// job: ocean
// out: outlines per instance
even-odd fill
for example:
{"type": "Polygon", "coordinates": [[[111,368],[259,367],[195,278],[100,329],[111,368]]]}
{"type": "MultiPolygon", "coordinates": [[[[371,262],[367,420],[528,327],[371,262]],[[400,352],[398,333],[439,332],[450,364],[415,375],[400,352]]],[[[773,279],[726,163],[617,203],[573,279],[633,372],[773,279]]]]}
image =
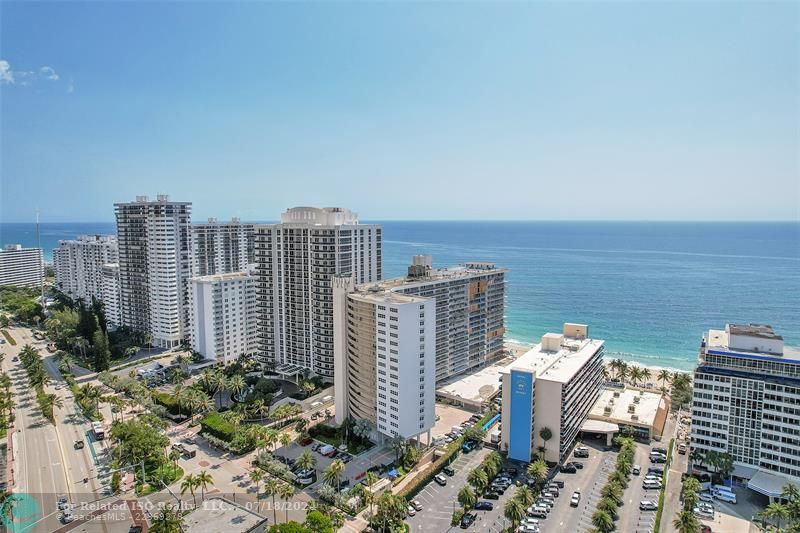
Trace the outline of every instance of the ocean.
{"type": "MultiPolygon", "coordinates": [[[[800,346],[800,223],[574,222],[385,221],[384,226],[384,276],[389,277],[404,275],[413,254],[431,254],[436,267],[471,261],[492,261],[509,269],[507,297],[507,339],[533,344],[547,331],[560,331],[563,321],[589,324],[591,337],[605,339],[607,355],[652,366],[688,370],[696,363],[701,335],[710,328],[720,328],[729,322],[770,323],[789,345],[800,346]]],[[[86,233],[114,233],[114,223],[44,223],[40,232],[47,261],[58,241],[86,233]]],[[[35,225],[0,223],[0,242],[36,246],[35,225]]]]}

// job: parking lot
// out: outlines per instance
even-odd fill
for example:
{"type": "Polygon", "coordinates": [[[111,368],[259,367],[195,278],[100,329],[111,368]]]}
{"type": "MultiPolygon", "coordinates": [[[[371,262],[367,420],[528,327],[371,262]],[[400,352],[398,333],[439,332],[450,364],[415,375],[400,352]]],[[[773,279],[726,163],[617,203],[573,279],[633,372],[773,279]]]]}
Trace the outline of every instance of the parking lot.
{"type": "MultiPolygon", "coordinates": [[[[414,499],[420,502],[424,509],[413,516],[406,519],[412,531],[436,533],[460,528],[450,524],[453,511],[460,507],[457,501],[457,494],[467,483],[467,475],[481,463],[483,459],[491,450],[482,448],[467,454],[460,454],[450,465],[456,473],[452,477],[446,476],[448,485],[442,486],[438,485],[435,481],[431,481],[414,499]]],[[[469,529],[490,532],[500,532],[504,526],[503,509],[506,501],[514,495],[515,487],[511,487],[497,500],[487,500],[492,502],[494,507],[492,511],[471,511],[477,514],[477,520],[469,529]]]]}

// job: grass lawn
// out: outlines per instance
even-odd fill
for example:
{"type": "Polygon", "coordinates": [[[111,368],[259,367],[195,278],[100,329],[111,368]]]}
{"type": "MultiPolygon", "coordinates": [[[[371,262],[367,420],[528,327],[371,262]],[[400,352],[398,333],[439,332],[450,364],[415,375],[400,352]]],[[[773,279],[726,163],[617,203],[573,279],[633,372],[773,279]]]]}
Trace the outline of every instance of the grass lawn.
{"type": "Polygon", "coordinates": [[[149,479],[161,479],[165,484],[169,485],[180,479],[184,474],[183,470],[180,466],[176,466],[172,463],[166,463],[156,469],[147,473],[149,479]]]}
{"type": "Polygon", "coordinates": [[[11,336],[9,332],[4,329],[2,331],[2,335],[4,336],[6,340],[11,346],[15,346],[17,344],[15,339],[11,336]]]}

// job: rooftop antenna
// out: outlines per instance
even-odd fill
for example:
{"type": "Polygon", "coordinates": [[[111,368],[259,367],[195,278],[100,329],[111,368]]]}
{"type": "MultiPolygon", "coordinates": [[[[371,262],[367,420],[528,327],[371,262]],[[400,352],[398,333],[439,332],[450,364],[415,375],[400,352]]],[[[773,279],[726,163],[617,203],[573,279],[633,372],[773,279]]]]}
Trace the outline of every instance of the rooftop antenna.
{"type": "Polygon", "coordinates": [[[44,273],[43,256],[43,252],[41,244],[40,227],[40,222],[39,218],[40,212],[38,208],[36,210],[36,222],[37,244],[40,254],[39,270],[40,282],[40,303],[44,312],[45,308],[44,289],[44,273]]]}

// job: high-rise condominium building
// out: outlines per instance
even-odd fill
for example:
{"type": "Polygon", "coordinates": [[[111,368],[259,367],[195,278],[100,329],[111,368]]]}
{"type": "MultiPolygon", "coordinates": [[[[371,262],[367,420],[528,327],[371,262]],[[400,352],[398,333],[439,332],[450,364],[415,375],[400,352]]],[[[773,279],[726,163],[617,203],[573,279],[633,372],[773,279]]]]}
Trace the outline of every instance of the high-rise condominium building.
{"type": "Polygon", "coordinates": [[[800,484],[800,352],[785,348],[783,339],[768,325],[742,325],[728,324],[724,330],[709,330],[701,341],[699,362],[694,374],[691,437],[691,448],[706,453],[712,451],[731,454],[734,463],[733,480],[747,484],[749,488],[771,497],[778,497],[786,483],[800,484]]]}
{"type": "Polygon", "coordinates": [[[138,196],[135,202],[115,204],[120,272],[120,318],[123,325],[151,336],[153,344],[160,347],[169,348],[178,346],[187,335],[187,318],[188,290],[187,283],[191,270],[190,230],[191,218],[191,203],[170,201],[168,195],[159,195],[155,201],[151,201],[145,196],[138,196]]]}
{"type": "Polygon", "coordinates": [[[602,375],[603,341],[588,339],[588,326],[566,323],[561,334],[547,333],[542,338],[542,342],[510,364],[502,372],[502,418],[501,447],[507,451],[509,458],[521,461],[529,461],[532,453],[538,453],[544,448],[544,459],[549,462],[557,462],[564,458],[600,394],[602,375]],[[545,441],[541,436],[543,428],[549,428],[552,437],[545,441]]]}
{"type": "Polygon", "coordinates": [[[334,275],[350,276],[358,283],[376,281],[382,278],[382,228],[378,225],[359,224],[356,214],[344,208],[326,208],[296,207],[281,214],[281,223],[255,226],[255,255],[257,274],[257,301],[259,344],[258,356],[262,362],[275,366],[276,371],[287,374],[296,373],[307,369],[327,380],[332,380],[334,373],[333,332],[333,294],[331,280],[334,275]]]}
{"type": "Polygon", "coordinates": [[[56,285],[59,290],[74,300],[80,299],[87,305],[91,304],[93,298],[102,300],[103,282],[103,269],[104,265],[118,262],[118,251],[116,235],[83,235],[73,240],[61,240],[53,252],[53,261],[56,279],[56,285]]]}
{"type": "Polygon", "coordinates": [[[237,218],[232,218],[230,222],[219,222],[213,218],[209,218],[207,223],[193,224],[191,228],[192,236],[192,276],[205,276],[215,274],[246,271],[249,265],[254,264],[254,224],[243,223],[237,218]]]}
{"type": "Polygon", "coordinates": [[[190,281],[191,325],[191,343],[193,350],[199,352],[207,359],[219,361],[226,364],[235,361],[240,357],[253,355],[257,349],[256,324],[255,277],[249,272],[237,272],[195,277],[190,281]]]}
{"type": "Polygon", "coordinates": [[[368,420],[376,431],[373,435],[380,439],[399,436],[407,439],[429,431],[435,422],[436,323],[437,303],[429,298],[384,291],[355,290],[351,277],[334,277],[334,313],[336,367],[334,377],[336,396],[336,420],[341,423],[346,417],[368,420]]]}
{"type": "Polygon", "coordinates": [[[435,350],[436,354],[436,381],[439,382],[484,364],[502,352],[504,335],[505,277],[508,269],[498,268],[494,263],[474,262],[446,268],[433,268],[431,256],[414,256],[407,276],[358,286],[358,291],[368,293],[389,292],[397,294],[419,296],[435,300],[436,312],[435,350]]]}
{"type": "Polygon", "coordinates": [[[41,283],[43,274],[42,253],[41,248],[24,248],[19,244],[10,244],[5,246],[0,252],[0,286],[4,285],[28,287],[38,287],[41,283]]]}
{"type": "Polygon", "coordinates": [[[107,323],[110,328],[116,328],[121,325],[120,310],[120,268],[118,263],[109,263],[102,266],[102,283],[100,299],[103,301],[105,314],[107,323]]]}

